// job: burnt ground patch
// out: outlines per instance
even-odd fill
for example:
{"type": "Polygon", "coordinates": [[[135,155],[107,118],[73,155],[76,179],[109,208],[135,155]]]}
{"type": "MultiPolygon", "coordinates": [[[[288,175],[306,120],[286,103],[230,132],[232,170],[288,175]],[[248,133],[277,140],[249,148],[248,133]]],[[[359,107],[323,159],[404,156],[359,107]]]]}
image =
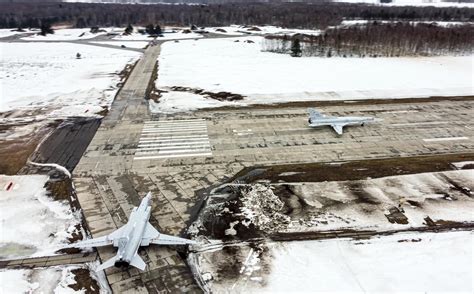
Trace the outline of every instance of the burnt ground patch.
{"type": "Polygon", "coordinates": [[[412,174],[418,173],[447,171],[456,169],[452,166],[451,162],[474,160],[474,153],[464,153],[462,154],[449,154],[381,159],[362,160],[336,163],[315,163],[263,166],[245,168],[234,176],[230,182],[237,180],[247,183],[254,183],[258,181],[270,181],[271,183],[284,182],[312,182],[335,181],[363,180],[369,178],[379,178],[389,176],[412,174]],[[294,172],[290,175],[281,175],[286,172],[294,172]],[[258,169],[258,173],[253,171],[258,169]]]}
{"type": "Polygon", "coordinates": [[[91,274],[89,269],[84,268],[81,268],[77,269],[70,270],[74,275],[75,284],[69,285],[69,287],[76,291],[86,290],[85,291],[86,294],[96,294],[100,293],[100,288],[96,280],[91,277],[91,274]]]}
{"type": "Polygon", "coordinates": [[[225,202],[218,206],[220,208],[206,210],[202,216],[202,223],[205,230],[200,232],[200,233],[215,239],[218,239],[226,241],[237,240],[247,240],[257,238],[262,236],[262,232],[256,228],[252,222],[246,226],[241,223],[246,220],[241,214],[242,202],[240,198],[241,194],[239,189],[235,194],[226,199],[225,202]],[[237,222],[233,227],[236,232],[235,235],[226,234],[226,230],[230,228],[232,222],[237,222]]]}
{"type": "MultiPolygon", "coordinates": [[[[223,91],[219,92],[214,92],[206,91],[202,89],[186,87],[178,86],[174,86],[169,88],[172,91],[182,92],[186,92],[204,96],[206,98],[214,99],[220,101],[237,101],[242,100],[246,97],[240,94],[223,91]]],[[[155,96],[153,96],[153,101],[158,102],[161,93],[168,92],[165,90],[154,90],[155,96]]]]}

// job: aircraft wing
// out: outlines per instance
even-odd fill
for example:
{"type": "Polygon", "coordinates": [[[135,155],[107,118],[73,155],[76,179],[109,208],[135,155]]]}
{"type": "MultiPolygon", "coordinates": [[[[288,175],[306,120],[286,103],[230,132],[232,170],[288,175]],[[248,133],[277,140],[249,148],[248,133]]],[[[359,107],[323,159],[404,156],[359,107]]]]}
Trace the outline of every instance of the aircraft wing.
{"type": "Polygon", "coordinates": [[[188,239],[173,236],[162,234],[160,232],[159,236],[150,240],[150,244],[167,245],[181,245],[192,244],[196,244],[196,242],[188,239]]]}
{"type": "Polygon", "coordinates": [[[332,124],[331,126],[335,131],[338,135],[342,135],[343,134],[343,130],[344,124],[332,124]]]}
{"type": "Polygon", "coordinates": [[[121,227],[110,234],[105,236],[99,237],[100,238],[89,239],[70,244],[66,247],[79,248],[99,247],[103,246],[112,245],[115,239],[120,238],[126,226],[121,227]]]}
{"type": "Polygon", "coordinates": [[[65,248],[82,248],[99,247],[103,246],[112,245],[113,244],[113,240],[108,238],[110,236],[106,235],[108,236],[103,236],[98,238],[83,240],[85,241],[81,241],[67,245],[65,248]]]}

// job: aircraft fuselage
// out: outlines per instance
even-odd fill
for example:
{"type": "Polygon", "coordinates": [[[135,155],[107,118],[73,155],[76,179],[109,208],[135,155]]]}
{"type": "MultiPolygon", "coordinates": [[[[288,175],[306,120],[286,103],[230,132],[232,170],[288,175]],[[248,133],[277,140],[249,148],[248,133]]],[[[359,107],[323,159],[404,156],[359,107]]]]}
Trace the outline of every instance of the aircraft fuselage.
{"type": "Polygon", "coordinates": [[[144,199],[139,207],[133,209],[130,215],[128,223],[129,225],[122,235],[118,240],[117,244],[114,243],[114,247],[118,247],[118,255],[119,257],[116,261],[114,265],[117,267],[127,267],[130,265],[131,261],[136,254],[141,244],[142,240],[151,212],[151,206],[149,206],[149,199],[144,199]]]}
{"type": "Polygon", "coordinates": [[[310,117],[308,121],[310,127],[327,126],[328,126],[335,124],[343,124],[346,126],[360,125],[364,125],[365,123],[373,121],[373,118],[361,117],[343,117],[339,118],[318,118],[317,121],[313,121],[310,117]]]}

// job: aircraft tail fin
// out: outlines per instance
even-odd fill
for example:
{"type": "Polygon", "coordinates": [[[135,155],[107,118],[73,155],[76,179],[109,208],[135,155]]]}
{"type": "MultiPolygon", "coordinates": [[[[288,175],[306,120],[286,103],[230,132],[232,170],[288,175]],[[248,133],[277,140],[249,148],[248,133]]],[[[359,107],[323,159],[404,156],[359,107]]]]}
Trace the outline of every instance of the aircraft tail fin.
{"type": "Polygon", "coordinates": [[[310,118],[315,119],[316,119],[320,118],[325,117],[325,116],[315,109],[313,108],[308,108],[308,112],[310,116],[310,118]]]}
{"type": "Polygon", "coordinates": [[[135,254],[135,255],[129,264],[143,271],[145,270],[146,266],[146,264],[141,257],[137,254],[135,254]]]}
{"type": "Polygon", "coordinates": [[[101,264],[98,268],[97,266],[96,272],[103,270],[110,267],[114,266],[114,265],[116,261],[119,257],[117,256],[115,256],[101,264]]]}

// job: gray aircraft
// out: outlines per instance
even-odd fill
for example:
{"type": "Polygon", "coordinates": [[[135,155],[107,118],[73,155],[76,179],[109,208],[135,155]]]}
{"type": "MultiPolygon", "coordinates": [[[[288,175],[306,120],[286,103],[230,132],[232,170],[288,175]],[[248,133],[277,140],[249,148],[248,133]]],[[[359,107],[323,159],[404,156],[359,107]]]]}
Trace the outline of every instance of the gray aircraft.
{"type": "Polygon", "coordinates": [[[314,109],[308,109],[309,115],[308,123],[309,122],[309,127],[331,126],[339,136],[343,134],[343,127],[348,126],[353,126],[357,125],[364,126],[365,123],[371,122],[375,121],[373,117],[343,117],[327,116],[321,113],[314,109]]]}
{"type": "Polygon", "coordinates": [[[98,247],[112,245],[118,248],[117,255],[100,265],[96,271],[102,270],[112,266],[123,267],[133,266],[143,271],[147,265],[137,253],[140,246],[147,246],[151,244],[166,245],[178,245],[195,244],[195,241],[168,235],[162,234],[152,226],[149,222],[151,211],[151,192],[149,192],[142,200],[139,207],[134,207],[130,215],[129,220],[126,224],[110,234],[102,237],[83,241],[72,244],[66,247],[75,248],[83,248],[98,247]]]}

